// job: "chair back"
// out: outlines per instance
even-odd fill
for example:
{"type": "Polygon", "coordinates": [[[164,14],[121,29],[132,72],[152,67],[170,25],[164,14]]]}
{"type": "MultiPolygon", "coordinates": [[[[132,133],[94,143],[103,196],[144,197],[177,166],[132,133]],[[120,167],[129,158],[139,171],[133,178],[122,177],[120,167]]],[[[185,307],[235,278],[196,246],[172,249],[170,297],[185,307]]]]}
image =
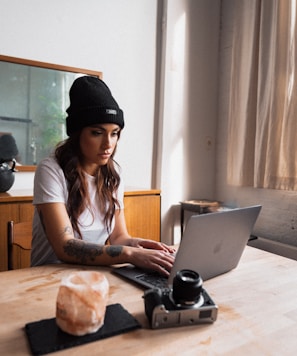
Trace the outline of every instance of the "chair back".
{"type": "Polygon", "coordinates": [[[13,221],[9,221],[8,224],[8,269],[10,270],[30,267],[31,250],[32,236],[32,221],[15,223],[13,221]]]}

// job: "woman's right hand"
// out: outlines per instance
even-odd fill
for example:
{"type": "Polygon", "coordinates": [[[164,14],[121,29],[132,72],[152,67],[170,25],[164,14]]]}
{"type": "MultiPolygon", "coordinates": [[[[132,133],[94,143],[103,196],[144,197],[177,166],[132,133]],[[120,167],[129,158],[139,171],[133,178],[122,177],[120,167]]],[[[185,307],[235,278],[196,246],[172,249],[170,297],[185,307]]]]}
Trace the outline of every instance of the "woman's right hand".
{"type": "Polygon", "coordinates": [[[159,272],[159,273],[168,277],[169,275],[175,259],[174,255],[167,252],[163,250],[159,250],[142,248],[129,248],[130,255],[129,262],[139,267],[155,270],[159,272]]]}

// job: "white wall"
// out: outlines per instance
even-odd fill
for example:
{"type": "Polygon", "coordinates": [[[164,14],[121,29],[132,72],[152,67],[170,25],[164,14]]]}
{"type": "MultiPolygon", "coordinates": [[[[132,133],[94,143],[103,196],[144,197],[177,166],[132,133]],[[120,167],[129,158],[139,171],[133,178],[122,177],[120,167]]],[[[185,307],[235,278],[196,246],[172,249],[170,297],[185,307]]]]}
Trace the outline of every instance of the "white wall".
{"type": "Polygon", "coordinates": [[[162,159],[160,163],[159,179],[162,188],[163,202],[162,237],[167,242],[179,240],[179,201],[198,198],[216,199],[215,194],[215,157],[217,113],[218,63],[220,10],[220,0],[201,1],[191,0],[169,0],[167,10],[167,29],[165,38],[164,99],[163,126],[160,130],[162,159]]]}
{"type": "MultiPolygon", "coordinates": [[[[1,27],[0,36],[0,54],[102,71],[105,80],[125,113],[126,124],[116,157],[124,171],[126,186],[146,188],[160,188],[162,192],[162,240],[169,243],[179,239],[179,201],[192,198],[215,198],[215,161],[217,102],[218,52],[220,0],[67,0],[42,1],[38,0],[0,0],[1,27]],[[164,11],[157,28],[157,8],[164,11]],[[157,39],[163,39],[160,49],[157,39]]],[[[18,175],[14,188],[24,187],[31,178],[27,175],[25,180],[18,175]]]]}

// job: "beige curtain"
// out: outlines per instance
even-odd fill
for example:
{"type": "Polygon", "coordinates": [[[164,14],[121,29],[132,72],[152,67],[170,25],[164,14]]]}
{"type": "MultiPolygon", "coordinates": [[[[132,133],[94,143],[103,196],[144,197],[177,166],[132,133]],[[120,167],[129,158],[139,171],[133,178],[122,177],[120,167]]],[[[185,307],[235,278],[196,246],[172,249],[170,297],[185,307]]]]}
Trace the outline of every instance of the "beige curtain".
{"type": "Polygon", "coordinates": [[[297,142],[296,138],[297,120],[297,68],[295,64],[297,60],[296,45],[297,34],[296,21],[296,0],[242,0],[234,1],[235,11],[234,15],[232,53],[232,63],[230,87],[229,139],[228,144],[228,183],[234,185],[293,190],[297,190],[297,142]]]}

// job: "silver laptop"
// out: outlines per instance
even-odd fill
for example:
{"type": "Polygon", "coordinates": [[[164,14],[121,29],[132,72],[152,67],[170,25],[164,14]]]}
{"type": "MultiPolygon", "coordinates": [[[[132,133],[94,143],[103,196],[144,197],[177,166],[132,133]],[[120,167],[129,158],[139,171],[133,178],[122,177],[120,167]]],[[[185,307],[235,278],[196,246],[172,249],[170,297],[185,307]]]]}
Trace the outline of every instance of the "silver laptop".
{"type": "Polygon", "coordinates": [[[190,269],[198,272],[204,281],[234,269],[238,264],[247,243],[251,235],[253,228],[261,209],[261,205],[232,209],[213,213],[198,215],[192,215],[187,224],[175,258],[174,264],[168,279],[153,271],[144,270],[140,268],[129,265],[114,268],[114,273],[122,276],[147,288],[152,288],[157,287],[162,288],[172,286],[172,281],[177,272],[182,269],[190,269]]]}

